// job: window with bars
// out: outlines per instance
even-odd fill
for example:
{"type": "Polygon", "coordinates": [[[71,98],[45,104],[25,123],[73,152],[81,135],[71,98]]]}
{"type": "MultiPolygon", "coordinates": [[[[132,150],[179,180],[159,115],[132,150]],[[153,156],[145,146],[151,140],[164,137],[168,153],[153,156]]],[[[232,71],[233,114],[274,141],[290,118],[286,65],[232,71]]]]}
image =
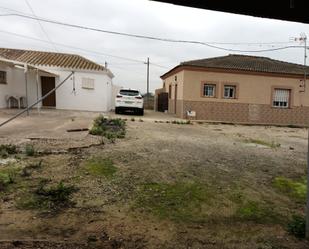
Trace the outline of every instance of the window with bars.
{"type": "Polygon", "coordinates": [[[232,99],[236,98],[236,86],[229,85],[225,85],[224,88],[224,98],[228,99],[232,99]]]}
{"type": "Polygon", "coordinates": [[[204,96],[207,97],[215,97],[216,86],[213,84],[204,84],[203,93],[204,96]]]}
{"type": "Polygon", "coordinates": [[[290,105],[290,96],[291,90],[289,89],[274,89],[273,95],[273,99],[272,101],[273,107],[284,108],[288,108],[290,105]]]}
{"type": "Polygon", "coordinates": [[[0,84],[6,84],[7,82],[7,78],[6,71],[0,71],[0,84]]]}

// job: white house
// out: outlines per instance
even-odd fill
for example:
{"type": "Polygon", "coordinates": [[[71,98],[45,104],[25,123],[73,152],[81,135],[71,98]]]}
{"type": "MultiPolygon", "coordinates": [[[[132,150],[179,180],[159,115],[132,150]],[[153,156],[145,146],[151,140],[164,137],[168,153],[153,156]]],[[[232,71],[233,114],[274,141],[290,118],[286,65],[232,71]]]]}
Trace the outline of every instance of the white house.
{"type": "Polygon", "coordinates": [[[105,112],[112,110],[112,101],[113,87],[112,80],[114,76],[110,70],[79,55],[37,51],[0,48],[0,108],[4,108],[13,103],[17,107],[19,103],[24,107],[32,104],[51,90],[53,89],[65,79],[73,72],[75,73],[66,80],[62,86],[36,106],[41,107],[74,110],[97,111],[105,112]]]}

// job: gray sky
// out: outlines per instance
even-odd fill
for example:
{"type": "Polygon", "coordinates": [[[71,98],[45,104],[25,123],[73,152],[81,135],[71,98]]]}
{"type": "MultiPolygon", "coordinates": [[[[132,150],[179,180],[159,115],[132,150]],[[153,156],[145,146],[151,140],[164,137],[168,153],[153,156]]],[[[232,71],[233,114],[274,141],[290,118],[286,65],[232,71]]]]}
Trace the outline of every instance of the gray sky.
{"type": "MultiPolygon", "coordinates": [[[[309,25],[283,21],[251,17],[196,9],[142,0],[28,0],[37,16],[75,24],[109,30],[152,36],[186,40],[195,40],[207,42],[289,42],[291,37],[298,37],[303,31],[309,35],[309,25]]],[[[167,43],[158,41],[153,41],[82,30],[45,23],[41,23],[53,42],[96,51],[103,53],[145,61],[149,56],[151,62],[164,66],[165,68],[150,65],[150,87],[151,91],[161,86],[160,76],[171,68],[183,61],[226,55],[230,53],[200,45],[167,43]]],[[[24,19],[19,17],[0,17],[0,42],[0,47],[55,51],[53,46],[49,44],[6,34],[1,31],[7,31],[47,40],[37,21],[24,19]]],[[[110,68],[115,75],[114,84],[140,89],[144,92],[146,88],[146,64],[117,59],[107,56],[96,55],[73,49],[57,46],[58,52],[76,53],[100,63],[108,62],[110,68]]],[[[274,52],[254,53],[245,53],[247,54],[270,57],[276,59],[302,64],[304,56],[303,49],[289,49],[274,52]]],[[[24,0],[0,0],[0,6],[31,14],[31,11],[24,0]]],[[[224,47],[247,50],[269,49],[271,45],[220,45],[224,47]]],[[[10,12],[0,8],[0,14],[10,12]]],[[[298,43],[287,45],[300,45],[298,43]]]]}

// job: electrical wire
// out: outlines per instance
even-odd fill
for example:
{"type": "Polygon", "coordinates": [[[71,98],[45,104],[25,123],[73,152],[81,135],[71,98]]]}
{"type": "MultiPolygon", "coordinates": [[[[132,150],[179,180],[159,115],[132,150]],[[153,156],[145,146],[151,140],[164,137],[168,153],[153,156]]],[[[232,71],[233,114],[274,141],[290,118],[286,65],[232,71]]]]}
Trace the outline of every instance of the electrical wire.
{"type": "MultiPolygon", "coordinates": [[[[295,42],[293,41],[284,41],[286,42],[280,41],[275,41],[271,42],[204,42],[208,44],[213,44],[213,45],[217,44],[218,45],[256,45],[261,46],[266,45],[283,44],[290,44],[295,42]]],[[[26,15],[30,16],[27,13],[13,9],[1,6],[0,5],[0,9],[8,10],[9,11],[18,13],[26,15]]],[[[6,16],[11,14],[3,14],[5,15],[0,15],[1,16],[6,16]]],[[[47,18],[46,20],[48,20],[47,18]]]]}
{"type": "Polygon", "coordinates": [[[90,27],[73,24],[66,23],[54,20],[46,19],[39,17],[35,17],[23,14],[11,13],[13,14],[5,14],[0,16],[15,16],[24,18],[28,19],[37,20],[44,22],[75,28],[80,29],[98,32],[110,34],[135,38],[152,40],[165,42],[190,44],[201,45],[220,50],[231,52],[253,53],[268,52],[282,50],[292,48],[304,48],[301,46],[292,46],[294,45],[287,46],[283,46],[276,48],[256,50],[247,50],[233,49],[221,47],[204,42],[191,40],[179,40],[175,39],[158,37],[142,35],[128,33],[122,32],[113,31],[90,27]]]}
{"type": "MultiPolygon", "coordinates": [[[[146,62],[142,60],[141,60],[124,57],[110,54],[100,52],[96,51],[73,46],[61,43],[59,43],[53,42],[58,46],[60,46],[76,50],[82,51],[89,54],[100,56],[105,56],[117,59],[133,62],[136,64],[143,64],[146,62]]],[[[18,34],[13,32],[3,31],[5,30],[0,30],[0,33],[2,33],[14,36],[32,40],[41,42],[46,43],[48,43],[48,41],[41,39],[29,36],[18,34]]],[[[149,63],[152,65],[163,68],[169,68],[155,63],[149,63]]]]}
{"type": "MultiPolygon", "coordinates": [[[[46,37],[47,39],[50,43],[56,52],[59,52],[57,48],[50,37],[49,36],[48,34],[39,20],[37,20],[38,23],[42,31],[46,37]]],[[[29,8],[32,13],[34,17],[37,17],[29,1],[27,0],[25,0],[25,2],[29,8]]]]}

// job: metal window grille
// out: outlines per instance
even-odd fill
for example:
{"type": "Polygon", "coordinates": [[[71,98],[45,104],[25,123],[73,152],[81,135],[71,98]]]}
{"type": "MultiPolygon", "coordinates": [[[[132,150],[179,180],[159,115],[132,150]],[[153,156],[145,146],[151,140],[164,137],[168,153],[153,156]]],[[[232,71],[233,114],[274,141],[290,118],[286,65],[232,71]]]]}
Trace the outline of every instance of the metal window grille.
{"type": "Polygon", "coordinates": [[[204,87],[204,96],[213,97],[215,96],[215,85],[205,84],[204,87]]]}
{"type": "Polygon", "coordinates": [[[4,71],[0,71],[0,84],[6,84],[7,83],[6,76],[6,72],[4,71]]]}
{"type": "Polygon", "coordinates": [[[234,86],[224,86],[224,98],[235,98],[236,87],[234,86]]]}
{"type": "Polygon", "coordinates": [[[273,105],[274,107],[287,108],[289,107],[290,94],[290,90],[288,89],[276,89],[274,90],[273,99],[273,105]]]}

